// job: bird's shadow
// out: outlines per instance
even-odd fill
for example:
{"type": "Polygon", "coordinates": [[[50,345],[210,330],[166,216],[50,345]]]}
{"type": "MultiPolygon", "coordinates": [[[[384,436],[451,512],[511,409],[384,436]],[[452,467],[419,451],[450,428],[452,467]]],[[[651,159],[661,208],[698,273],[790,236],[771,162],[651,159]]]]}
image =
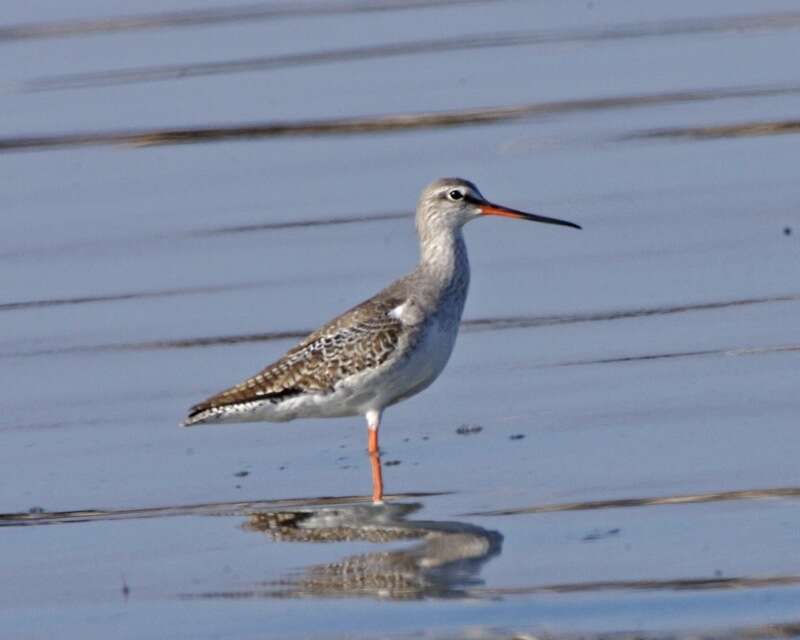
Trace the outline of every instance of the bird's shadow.
{"type": "Polygon", "coordinates": [[[399,549],[379,551],[347,557],[331,563],[309,566],[276,580],[259,583],[252,588],[204,594],[186,594],[192,598],[236,598],[367,597],[396,600],[435,598],[459,599],[478,597],[471,593],[471,588],[482,584],[479,575],[484,563],[501,553],[503,537],[500,533],[462,522],[410,520],[406,519],[422,507],[421,503],[376,504],[259,512],[251,515],[242,528],[265,535],[275,542],[329,543],[362,541],[382,544],[399,541],[419,540],[417,544],[399,549]]]}

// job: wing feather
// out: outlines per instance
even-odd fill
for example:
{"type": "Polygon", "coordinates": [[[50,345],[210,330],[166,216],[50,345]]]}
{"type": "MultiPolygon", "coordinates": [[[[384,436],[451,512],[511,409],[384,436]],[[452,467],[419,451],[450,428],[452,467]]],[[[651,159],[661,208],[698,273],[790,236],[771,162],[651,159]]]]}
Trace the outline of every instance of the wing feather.
{"type": "Polygon", "coordinates": [[[397,297],[377,296],[353,308],[322,327],[290,350],[280,359],[241,383],[217,394],[192,407],[189,412],[189,420],[207,411],[221,407],[263,400],[279,401],[295,395],[312,392],[326,393],[331,391],[340,380],[383,363],[399,348],[404,327],[402,321],[389,313],[405,302],[405,298],[397,297]]]}

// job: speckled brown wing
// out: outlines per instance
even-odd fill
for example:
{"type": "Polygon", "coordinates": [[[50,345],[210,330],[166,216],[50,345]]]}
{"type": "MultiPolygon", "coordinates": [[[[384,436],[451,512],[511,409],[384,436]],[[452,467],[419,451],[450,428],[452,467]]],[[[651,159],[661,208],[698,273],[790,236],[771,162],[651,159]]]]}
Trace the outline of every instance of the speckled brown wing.
{"type": "Polygon", "coordinates": [[[189,412],[189,420],[209,410],[221,407],[262,400],[278,401],[301,393],[331,391],[337,382],[349,376],[382,364],[398,349],[404,325],[388,313],[404,302],[402,297],[377,296],[353,308],[322,327],[289,351],[279,360],[252,377],[192,407],[189,412]]]}

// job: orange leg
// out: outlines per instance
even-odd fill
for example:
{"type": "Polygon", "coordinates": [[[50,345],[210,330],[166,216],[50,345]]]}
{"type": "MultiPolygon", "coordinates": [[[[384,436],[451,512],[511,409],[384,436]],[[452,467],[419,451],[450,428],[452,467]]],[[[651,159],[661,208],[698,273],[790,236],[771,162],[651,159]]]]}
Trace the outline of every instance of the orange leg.
{"type": "Polygon", "coordinates": [[[383,485],[381,464],[380,459],[379,452],[369,453],[372,473],[373,495],[372,497],[373,503],[379,504],[383,502],[383,485]]]}
{"type": "Polygon", "coordinates": [[[373,493],[372,497],[373,503],[379,504],[383,502],[383,485],[379,446],[378,445],[378,434],[380,413],[371,413],[367,414],[368,428],[368,453],[370,458],[372,477],[373,493]]]}

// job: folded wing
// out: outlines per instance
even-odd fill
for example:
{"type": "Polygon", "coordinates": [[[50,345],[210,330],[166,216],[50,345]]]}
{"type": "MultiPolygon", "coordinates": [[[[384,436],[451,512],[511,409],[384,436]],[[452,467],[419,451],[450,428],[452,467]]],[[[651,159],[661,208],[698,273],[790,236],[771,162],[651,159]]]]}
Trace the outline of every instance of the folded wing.
{"type": "Polygon", "coordinates": [[[369,300],[346,312],[321,328],[285,354],[281,359],[239,384],[221,392],[192,407],[186,423],[200,422],[207,413],[224,407],[266,400],[277,402],[299,394],[331,392],[339,381],[382,364],[399,349],[404,325],[392,311],[404,303],[405,299],[381,296],[369,300]]]}

